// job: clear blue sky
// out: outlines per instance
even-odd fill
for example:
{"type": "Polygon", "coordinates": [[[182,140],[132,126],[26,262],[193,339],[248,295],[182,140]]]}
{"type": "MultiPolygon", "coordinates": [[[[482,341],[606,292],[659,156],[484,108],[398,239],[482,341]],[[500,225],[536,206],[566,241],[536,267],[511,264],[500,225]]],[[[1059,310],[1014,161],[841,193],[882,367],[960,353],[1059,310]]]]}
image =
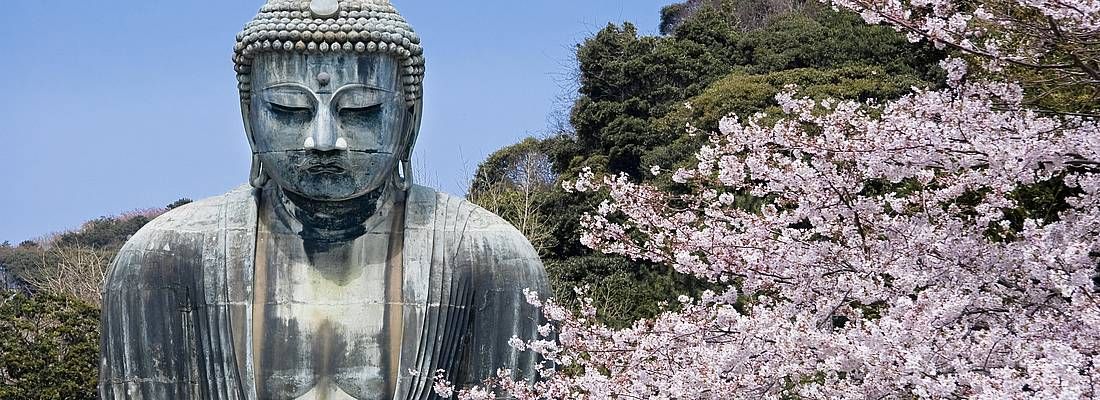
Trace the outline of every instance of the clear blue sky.
{"type": "MultiPolygon", "coordinates": [[[[134,209],[162,206],[182,197],[198,199],[221,193],[247,180],[249,151],[243,135],[230,55],[235,34],[260,8],[263,0],[113,1],[63,0],[5,0],[0,19],[0,171],[0,239],[14,242],[75,227],[89,219],[134,209]]],[[[648,34],[656,31],[660,8],[674,0],[488,0],[472,1],[392,0],[423,38],[428,64],[425,119],[417,153],[417,165],[427,171],[427,183],[452,193],[463,194],[466,177],[487,154],[524,136],[544,133],[563,82],[574,68],[573,46],[611,22],[632,21],[648,34]]]]}

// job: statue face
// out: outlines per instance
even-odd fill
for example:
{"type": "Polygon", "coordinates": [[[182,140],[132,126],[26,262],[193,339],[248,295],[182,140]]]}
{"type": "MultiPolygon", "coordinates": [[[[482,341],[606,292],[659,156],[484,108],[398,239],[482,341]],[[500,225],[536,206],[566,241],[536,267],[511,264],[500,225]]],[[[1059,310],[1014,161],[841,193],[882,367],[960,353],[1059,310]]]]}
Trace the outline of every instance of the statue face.
{"type": "Polygon", "coordinates": [[[255,149],[266,174],[283,189],[314,200],[335,201],[355,198],[381,188],[396,169],[399,150],[406,135],[408,108],[401,87],[397,61],[393,56],[374,54],[316,54],[264,53],[254,60],[252,74],[253,94],[248,115],[255,149]]]}

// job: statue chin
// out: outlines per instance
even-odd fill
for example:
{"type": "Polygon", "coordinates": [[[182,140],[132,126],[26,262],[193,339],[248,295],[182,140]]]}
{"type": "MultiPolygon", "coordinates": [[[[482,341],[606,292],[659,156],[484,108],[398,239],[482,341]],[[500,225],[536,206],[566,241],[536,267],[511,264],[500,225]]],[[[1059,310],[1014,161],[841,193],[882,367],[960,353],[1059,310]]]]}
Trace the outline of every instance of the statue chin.
{"type": "Polygon", "coordinates": [[[296,150],[281,152],[259,154],[260,160],[266,174],[282,189],[311,200],[320,201],[343,201],[357,198],[378,190],[384,186],[397,164],[396,158],[391,154],[358,152],[319,152],[307,150],[296,150]]]}

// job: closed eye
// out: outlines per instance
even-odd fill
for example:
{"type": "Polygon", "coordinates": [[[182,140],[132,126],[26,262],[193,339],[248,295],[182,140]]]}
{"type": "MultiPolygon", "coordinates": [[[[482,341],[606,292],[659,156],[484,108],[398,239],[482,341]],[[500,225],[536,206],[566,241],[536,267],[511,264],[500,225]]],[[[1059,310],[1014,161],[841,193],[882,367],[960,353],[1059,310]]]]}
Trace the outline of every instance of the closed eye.
{"type": "Polygon", "coordinates": [[[370,112],[381,109],[381,103],[362,107],[342,107],[340,110],[341,113],[345,112],[354,113],[363,113],[370,112]]]}
{"type": "Polygon", "coordinates": [[[377,122],[382,108],[381,103],[362,107],[344,107],[340,108],[338,116],[340,122],[346,126],[363,127],[377,122]]]}
{"type": "Polygon", "coordinates": [[[304,107],[287,105],[280,104],[272,102],[269,102],[269,106],[271,110],[277,113],[288,114],[294,114],[311,113],[312,109],[308,107],[304,107]]]}

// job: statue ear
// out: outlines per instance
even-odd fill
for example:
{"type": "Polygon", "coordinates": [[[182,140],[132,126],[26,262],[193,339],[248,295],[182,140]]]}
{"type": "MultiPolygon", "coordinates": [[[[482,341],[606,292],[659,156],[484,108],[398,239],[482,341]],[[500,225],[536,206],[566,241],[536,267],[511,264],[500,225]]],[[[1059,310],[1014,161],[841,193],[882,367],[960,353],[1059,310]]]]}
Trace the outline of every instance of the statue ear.
{"type": "Polygon", "coordinates": [[[249,182],[254,188],[262,188],[267,181],[268,178],[262,167],[256,152],[253,131],[251,126],[250,111],[250,101],[242,98],[241,103],[242,119],[246,135],[252,154],[249,182]]]}
{"type": "Polygon", "coordinates": [[[422,109],[423,105],[422,100],[418,100],[413,104],[409,105],[406,110],[403,127],[404,127],[403,138],[402,142],[398,150],[398,156],[400,161],[407,162],[411,161],[412,152],[419,134],[420,127],[422,119],[422,109]]]}
{"type": "Polygon", "coordinates": [[[254,137],[251,125],[250,112],[250,100],[241,98],[241,109],[242,119],[247,140],[253,152],[255,152],[255,145],[254,137]]]}

